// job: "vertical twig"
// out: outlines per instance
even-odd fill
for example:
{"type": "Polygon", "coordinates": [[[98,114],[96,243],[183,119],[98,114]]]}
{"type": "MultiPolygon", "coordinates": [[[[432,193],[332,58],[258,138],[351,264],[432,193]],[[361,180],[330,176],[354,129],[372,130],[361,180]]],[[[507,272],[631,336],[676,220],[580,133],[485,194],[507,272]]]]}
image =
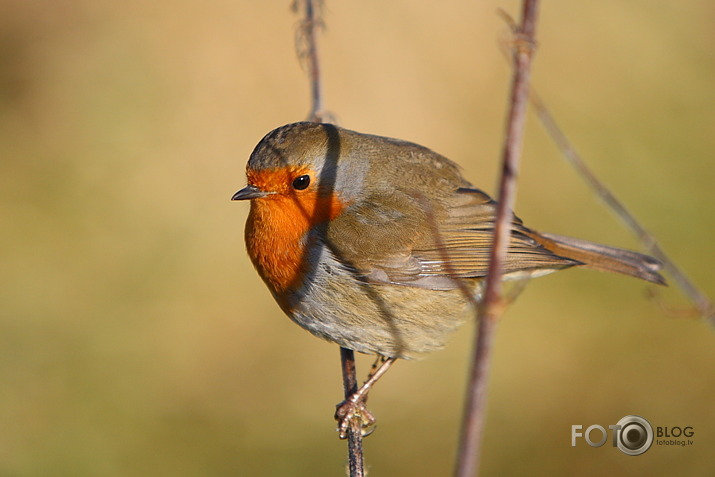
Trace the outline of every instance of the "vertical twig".
{"type": "Polygon", "coordinates": [[[523,0],[521,25],[515,33],[515,40],[513,60],[515,66],[512,81],[510,107],[502,159],[503,163],[499,191],[494,237],[482,305],[479,310],[472,365],[469,377],[463,422],[455,473],[455,477],[472,477],[479,470],[480,453],[484,424],[488,374],[496,324],[503,311],[503,301],[501,295],[501,280],[504,260],[511,231],[512,211],[515,200],[519,160],[522,147],[526,111],[528,103],[530,67],[533,52],[535,48],[535,36],[538,0],[523,0]]]}
{"type": "MultiPolygon", "coordinates": [[[[715,327],[715,305],[712,300],[695,285],[689,278],[662,249],[655,238],[635,217],[595,174],[562,130],[536,90],[532,86],[529,98],[538,119],[566,160],[604,203],[636,236],[646,250],[663,263],[663,267],[672,277],[676,284],[692,303],[697,313],[715,327]]],[[[508,14],[501,12],[504,20],[514,29],[514,21],[508,14]]],[[[511,48],[507,47],[503,49],[506,58],[511,48]]]]}
{"type": "MultiPolygon", "coordinates": [[[[296,49],[299,60],[304,61],[308,72],[310,83],[311,109],[308,117],[308,121],[321,122],[326,119],[326,114],[323,109],[322,86],[319,53],[317,43],[317,32],[323,25],[321,16],[322,0],[295,0],[292,7],[295,12],[303,15],[299,23],[296,34],[296,49]]],[[[364,477],[364,460],[362,446],[362,430],[359,420],[351,419],[347,434],[350,477],[364,477]]],[[[345,399],[347,399],[358,390],[354,354],[352,350],[340,347],[340,353],[345,399]]]]}
{"type": "Polygon", "coordinates": [[[325,113],[323,109],[323,102],[320,60],[317,38],[318,31],[323,25],[321,16],[322,0],[296,0],[293,5],[294,11],[298,12],[302,6],[303,17],[300,21],[296,33],[296,45],[297,55],[307,69],[310,81],[311,108],[307,120],[315,122],[322,122],[325,118],[325,113]]]}
{"type": "MultiPolygon", "coordinates": [[[[362,431],[359,420],[355,419],[351,419],[348,429],[348,436],[347,440],[348,444],[349,463],[350,477],[364,477],[364,468],[362,444],[362,431]]],[[[349,399],[352,395],[358,391],[354,354],[353,350],[341,347],[340,349],[341,363],[345,400],[349,399]]]]}

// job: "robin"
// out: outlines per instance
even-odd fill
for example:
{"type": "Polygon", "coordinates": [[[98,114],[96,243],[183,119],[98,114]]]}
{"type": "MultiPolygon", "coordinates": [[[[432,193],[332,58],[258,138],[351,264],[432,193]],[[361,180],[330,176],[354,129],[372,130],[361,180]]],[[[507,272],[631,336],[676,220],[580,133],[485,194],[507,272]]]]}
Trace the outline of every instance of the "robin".
{"type": "MultiPolygon", "coordinates": [[[[302,122],[282,126],[268,133],[253,150],[247,165],[247,186],[236,193],[231,200],[251,200],[245,232],[247,250],[253,264],[282,310],[296,323],[317,336],[352,350],[384,357],[382,365],[350,401],[359,408],[370,385],[398,358],[410,359],[443,347],[451,332],[466,320],[469,304],[479,300],[487,271],[497,203],[466,180],[456,163],[418,144],[355,132],[329,124],[302,122]]],[[[574,266],[624,274],[664,285],[658,260],[639,253],[532,230],[514,216],[503,275],[504,280],[531,278],[574,266]]],[[[344,432],[346,414],[352,415],[354,409],[342,410],[341,428],[344,432]]]]}

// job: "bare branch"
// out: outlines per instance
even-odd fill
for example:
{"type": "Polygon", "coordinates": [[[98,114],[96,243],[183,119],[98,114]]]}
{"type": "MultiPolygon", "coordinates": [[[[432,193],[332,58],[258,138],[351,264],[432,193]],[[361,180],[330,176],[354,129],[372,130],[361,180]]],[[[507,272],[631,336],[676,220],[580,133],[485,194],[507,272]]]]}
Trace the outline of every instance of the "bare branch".
{"type": "Polygon", "coordinates": [[[635,217],[595,175],[575,149],[561,129],[539,96],[532,89],[531,100],[538,118],[561,152],[563,156],[574,168],[582,178],[617,216],[623,221],[627,228],[633,231],[645,249],[663,263],[663,267],[672,277],[675,282],[682,291],[692,302],[701,316],[707,319],[715,327],[715,306],[709,298],[695,286],[693,282],[689,279],[661,248],[654,236],[643,227],[635,217]]]}
{"type": "MultiPolygon", "coordinates": [[[[323,109],[323,103],[320,61],[317,39],[319,29],[324,27],[321,15],[323,5],[322,0],[295,0],[292,6],[293,11],[301,16],[296,31],[296,53],[302,65],[307,68],[310,82],[311,109],[307,119],[314,122],[323,122],[330,119],[328,114],[323,109]]],[[[350,477],[364,477],[364,467],[362,443],[362,429],[359,419],[351,419],[347,432],[350,477]]],[[[354,351],[341,347],[340,351],[345,400],[349,399],[352,395],[358,391],[354,351]]]]}
{"type": "Polygon", "coordinates": [[[499,189],[494,238],[490,255],[490,261],[482,305],[479,310],[472,365],[469,377],[462,430],[455,473],[455,477],[472,477],[479,469],[481,444],[484,425],[488,374],[496,324],[503,311],[504,303],[501,294],[501,281],[504,261],[511,231],[512,211],[516,195],[516,182],[521,151],[529,91],[530,65],[535,46],[535,36],[538,0],[524,0],[522,8],[522,23],[515,32],[514,71],[512,81],[511,98],[502,160],[503,165],[499,189]]]}
{"type": "MultiPolygon", "coordinates": [[[[350,477],[364,477],[364,466],[362,444],[362,431],[361,424],[359,419],[351,419],[347,432],[349,463],[350,477]]],[[[341,347],[340,350],[345,400],[347,400],[358,391],[354,353],[353,350],[341,347]]]]}
{"type": "Polygon", "coordinates": [[[310,81],[311,108],[307,120],[315,122],[324,122],[328,116],[323,109],[323,100],[320,61],[317,38],[318,32],[324,25],[321,17],[322,9],[322,0],[295,0],[292,7],[295,12],[303,15],[296,29],[296,53],[303,66],[307,69],[310,81]]]}
{"type": "MultiPolygon", "coordinates": [[[[715,305],[712,300],[697,287],[662,249],[655,238],[615,196],[595,174],[575,148],[560,127],[547,107],[534,88],[531,88],[530,101],[540,122],[559,149],[566,160],[577,172],[581,177],[626,226],[633,232],[647,251],[663,263],[663,267],[671,276],[676,284],[691,302],[699,315],[709,321],[710,325],[715,326],[715,305]]],[[[659,303],[663,308],[664,312],[670,315],[677,314],[683,316],[690,316],[694,314],[688,311],[682,312],[676,312],[659,303]]],[[[509,26],[513,28],[515,21],[505,12],[500,9],[499,14],[509,26]]],[[[506,58],[510,49],[505,41],[502,45],[506,58]]],[[[650,291],[649,296],[657,298],[657,291],[650,291]]]]}

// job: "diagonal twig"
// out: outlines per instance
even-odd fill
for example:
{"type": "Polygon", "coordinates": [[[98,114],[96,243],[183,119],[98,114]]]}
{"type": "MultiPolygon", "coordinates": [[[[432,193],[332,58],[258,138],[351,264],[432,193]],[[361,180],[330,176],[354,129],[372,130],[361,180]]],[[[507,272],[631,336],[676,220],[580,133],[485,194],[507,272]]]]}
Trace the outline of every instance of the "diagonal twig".
{"type": "Polygon", "coordinates": [[[571,164],[582,178],[614,213],[625,223],[626,227],[633,231],[645,249],[663,263],[663,267],[671,276],[680,289],[692,302],[700,315],[707,319],[715,327],[715,306],[712,302],[680,269],[663,250],[654,237],[596,176],[588,166],[558,125],[552,115],[539,96],[532,89],[530,99],[538,118],[569,164],[571,164]]]}
{"type": "MultiPolygon", "coordinates": [[[[567,137],[535,89],[532,86],[529,98],[539,120],[560,151],[563,157],[576,171],[581,177],[625,225],[629,229],[633,232],[647,251],[662,262],[664,268],[671,276],[676,284],[692,303],[697,313],[715,327],[715,303],[692,282],[689,278],[662,249],[656,239],[635,217],[595,174],[567,137]]],[[[514,28],[515,21],[505,12],[500,9],[499,14],[510,27],[514,28]]],[[[506,44],[503,53],[508,57],[509,48],[506,44]]],[[[668,310],[663,306],[665,313],[673,314],[672,310],[668,310]]],[[[692,315],[687,310],[682,315],[692,315]]],[[[656,297],[654,292],[649,296],[656,297]]]]}
{"type": "Polygon", "coordinates": [[[503,311],[504,305],[501,293],[501,281],[504,261],[511,231],[512,211],[515,200],[519,160],[523,141],[523,135],[529,91],[530,65],[535,46],[535,35],[538,6],[538,0],[524,0],[522,7],[522,22],[515,32],[515,41],[513,57],[514,71],[512,80],[510,105],[503,154],[494,237],[482,304],[479,310],[472,365],[470,372],[455,473],[455,477],[472,477],[479,470],[480,450],[484,425],[488,373],[496,324],[503,311]]]}

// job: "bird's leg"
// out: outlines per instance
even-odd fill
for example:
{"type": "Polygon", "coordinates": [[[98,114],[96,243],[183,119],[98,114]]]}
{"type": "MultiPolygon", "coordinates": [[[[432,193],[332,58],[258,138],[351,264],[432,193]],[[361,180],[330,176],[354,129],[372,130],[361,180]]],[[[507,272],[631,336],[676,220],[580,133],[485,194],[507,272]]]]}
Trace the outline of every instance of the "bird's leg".
{"type": "Polygon", "coordinates": [[[337,405],[336,409],[335,418],[338,422],[338,427],[339,437],[343,439],[347,438],[347,432],[351,420],[358,419],[363,436],[369,435],[374,429],[375,418],[366,407],[365,403],[368,393],[372,387],[387,371],[397,359],[379,356],[372,368],[367,380],[357,391],[344,401],[337,405]]]}
{"type": "MultiPolygon", "coordinates": [[[[371,367],[370,371],[367,376],[367,380],[371,379],[374,374],[376,373],[379,368],[388,358],[385,356],[378,354],[377,355],[376,359],[374,362],[371,367]]],[[[363,402],[367,402],[368,395],[366,394],[364,397],[363,402]]]]}

